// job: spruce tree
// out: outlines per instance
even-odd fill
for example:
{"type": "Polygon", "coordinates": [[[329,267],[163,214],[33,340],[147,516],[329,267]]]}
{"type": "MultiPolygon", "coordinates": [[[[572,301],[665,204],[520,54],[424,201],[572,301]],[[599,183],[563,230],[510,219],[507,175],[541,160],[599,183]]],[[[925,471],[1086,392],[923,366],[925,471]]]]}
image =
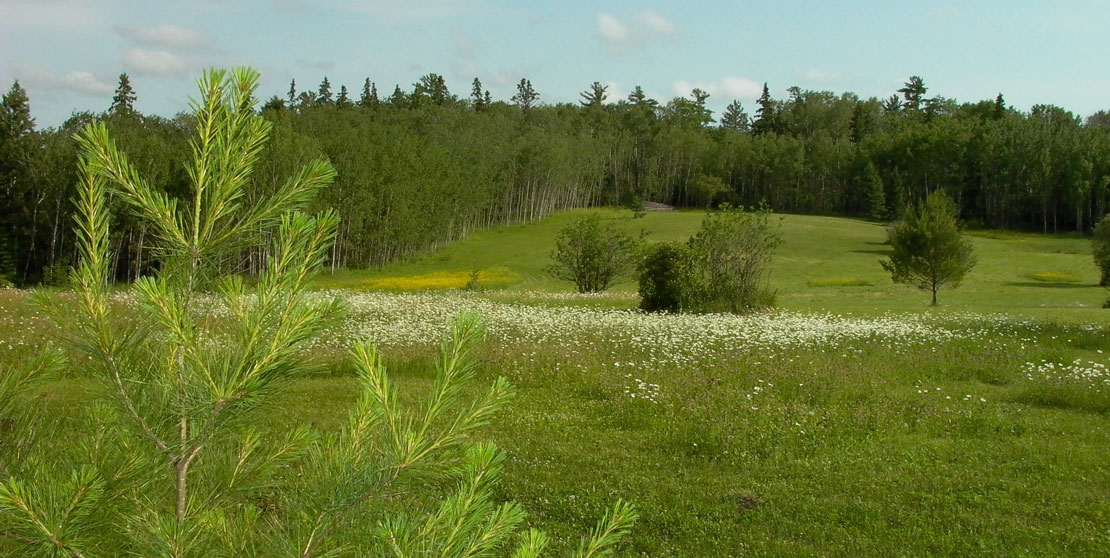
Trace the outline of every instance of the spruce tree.
{"type": "Polygon", "coordinates": [[[338,97],[336,101],[336,106],[342,109],[349,108],[354,105],[349,98],[348,91],[345,85],[341,85],[340,92],[338,97]]]}
{"type": "Polygon", "coordinates": [[[128,74],[122,73],[119,77],[119,82],[109,109],[109,114],[120,115],[129,115],[134,113],[134,102],[138,99],[131,85],[128,74]]]}
{"type": "Polygon", "coordinates": [[[762,93],[757,102],[759,106],[756,113],[756,118],[752,125],[752,132],[758,135],[777,132],[776,114],[774,101],[771,97],[767,83],[764,83],[762,93]]]}
{"type": "Polygon", "coordinates": [[[322,105],[329,105],[333,103],[333,98],[331,90],[331,85],[327,77],[325,76],[319,86],[317,94],[315,98],[315,103],[322,105]]]}
{"type": "Polygon", "coordinates": [[[378,105],[379,101],[375,84],[369,79],[369,78],[365,78],[363,87],[358,104],[361,108],[372,108],[378,105]]]}

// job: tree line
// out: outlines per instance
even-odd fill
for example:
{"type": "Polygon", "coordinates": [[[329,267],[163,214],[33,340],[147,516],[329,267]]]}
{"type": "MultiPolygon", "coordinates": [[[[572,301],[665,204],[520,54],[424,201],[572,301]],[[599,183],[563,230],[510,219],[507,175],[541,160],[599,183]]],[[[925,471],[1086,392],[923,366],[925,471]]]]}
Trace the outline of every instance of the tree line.
{"type": "MultiPolygon", "coordinates": [[[[300,89],[294,80],[286,93],[261,102],[260,115],[272,124],[271,143],[261,155],[246,192],[248,201],[276,193],[283,178],[313,158],[327,157],[339,172],[336,182],[317,202],[317,209],[334,208],[343,218],[328,260],[332,269],[375,266],[410,256],[483,227],[539,219],[565,208],[658,201],[682,207],[766,206],[778,212],[851,215],[885,220],[899,217],[900,208],[942,189],[957,203],[962,221],[974,226],[1085,234],[1110,208],[1110,114],[1103,110],[1084,119],[1058,106],[1043,104],[1023,113],[1008,105],[1000,93],[995,99],[964,103],[930,94],[922,78],[914,76],[886,100],[789,87],[787,98],[775,99],[767,86],[751,111],[735,100],[718,116],[708,109],[705,90],[664,101],[653,100],[638,86],[624,99],[611,99],[607,87],[595,81],[582,92],[579,103],[546,104],[528,79],[522,79],[509,101],[495,100],[476,78],[468,96],[451,92],[440,74],[426,74],[408,89],[398,85],[386,97],[368,77],[357,94],[324,78],[316,88],[300,89]]],[[[180,161],[188,159],[195,120],[187,113],[170,118],[141,114],[133,108],[137,97],[125,73],[110,107],[102,114],[78,113],[58,127],[36,129],[27,95],[17,81],[3,98],[0,157],[0,275],[20,284],[54,279],[72,264],[75,251],[70,227],[77,158],[73,134],[93,119],[101,119],[152,187],[174,198],[185,199],[189,177],[180,161]]],[[[134,278],[157,264],[146,227],[125,212],[114,212],[111,271],[117,279],[134,278]]],[[[265,249],[250,249],[227,264],[243,271],[257,271],[265,260],[265,249]]]]}

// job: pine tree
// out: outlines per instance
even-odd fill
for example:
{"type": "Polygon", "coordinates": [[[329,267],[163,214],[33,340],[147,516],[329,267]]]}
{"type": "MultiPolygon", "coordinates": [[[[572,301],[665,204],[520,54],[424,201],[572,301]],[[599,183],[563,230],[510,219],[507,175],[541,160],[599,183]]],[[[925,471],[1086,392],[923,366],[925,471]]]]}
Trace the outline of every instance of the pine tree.
{"type": "Polygon", "coordinates": [[[921,205],[907,207],[903,212],[902,220],[887,230],[892,250],[891,258],[880,262],[883,268],[891,273],[893,281],[912,285],[932,293],[932,305],[937,305],[937,291],[943,287],[956,287],[976,263],[970,242],[962,238],[957,223],[958,210],[954,202],[940,189],[931,193],[921,205]]]}
{"type": "Polygon", "coordinates": [[[1001,92],[999,92],[994,102],[994,109],[992,115],[994,119],[1001,119],[1006,114],[1007,108],[1006,103],[1001,92]]]}
{"type": "Polygon", "coordinates": [[[421,77],[420,79],[414,86],[412,97],[413,102],[428,101],[437,106],[443,106],[452,98],[447,87],[443,76],[435,73],[430,73],[421,77]]]}
{"type": "Polygon", "coordinates": [[[409,100],[404,91],[400,89],[399,84],[395,86],[395,90],[389,100],[390,105],[395,108],[406,108],[409,104],[409,100]]]}
{"type": "Polygon", "coordinates": [[[122,115],[129,115],[134,113],[134,103],[138,99],[131,85],[128,74],[122,73],[119,77],[119,82],[109,109],[109,114],[122,115]]]}
{"type": "Polygon", "coordinates": [[[517,93],[510,98],[515,104],[525,110],[530,109],[538,99],[539,95],[534,89],[529,80],[522,78],[517,87],[517,93]]]}
{"type": "Polygon", "coordinates": [[[580,93],[581,100],[579,102],[582,106],[593,107],[600,107],[608,97],[607,91],[609,86],[604,86],[596,81],[591,84],[589,89],[580,93]]]}
{"type": "Polygon", "coordinates": [[[333,99],[331,89],[331,85],[327,77],[325,76],[319,86],[317,94],[315,98],[315,103],[322,105],[329,105],[333,103],[333,99]]]}
{"type": "Polygon", "coordinates": [[[483,92],[482,84],[476,76],[472,81],[471,103],[472,107],[477,111],[485,110],[489,105],[487,101],[488,97],[488,91],[483,92]]]}
{"type": "Polygon", "coordinates": [[[742,132],[748,132],[750,129],[749,119],[747,114],[744,110],[740,101],[734,99],[726,108],[719,121],[722,128],[742,132]]]}
{"type": "Polygon", "coordinates": [[[354,105],[349,98],[348,91],[345,85],[341,85],[340,92],[338,97],[336,101],[336,106],[341,109],[349,108],[354,105]]]}
{"type": "Polygon", "coordinates": [[[629,95],[627,100],[633,105],[639,107],[646,107],[653,108],[659,105],[656,101],[647,97],[641,86],[637,85],[629,95]]]}
{"type": "Polygon", "coordinates": [[[295,79],[291,79],[289,89],[287,95],[287,102],[291,107],[297,98],[295,79]]]}
{"type": "Polygon", "coordinates": [[[926,100],[924,96],[927,90],[921,77],[917,76],[911,76],[904,86],[896,91],[903,94],[905,101],[905,109],[916,112],[922,110],[923,104],[926,100]]]}
{"type": "Polygon", "coordinates": [[[369,79],[369,78],[366,77],[358,104],[361,108],[375,108],[379,103],[379,101],[375,84],[369,79]]]}

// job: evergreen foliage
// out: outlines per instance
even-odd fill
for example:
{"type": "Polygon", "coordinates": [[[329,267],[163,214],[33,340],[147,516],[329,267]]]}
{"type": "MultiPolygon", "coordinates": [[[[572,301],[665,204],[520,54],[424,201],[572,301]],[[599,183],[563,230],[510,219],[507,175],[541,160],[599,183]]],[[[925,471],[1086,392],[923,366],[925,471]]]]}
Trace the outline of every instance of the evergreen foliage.
{"type": "Polygon", "coordinates": [[[640,302],[640,309],[647,312],[659,312],[676,313],[681,310],[683,287],[688,257],[684,245],[675,243],[656,243],[646,249],[644,257],[640,264],[638,278],[640,302]]]}
{"type": "Polygon", "coordinates": [[[937,305],[937,291],[944,287],[956,287],[976,263],[970,242],[962,238],[957,223],[958,207],[944,192],[938,190],[926,198],[923,203],[906,209],[901,220],[888,229],[888,237],[892,250],[891,258],[880,262],[884,269],[891,273],[892,279],[896,282],[909,284],[932,293],[932,305],[937,305]]]}
{"type": "Polygon", "coordinates": [[[637,241],[627,234],[608,224],[603,224],[596,215],[590,215],[576,220],[559,233],[551,257],[555,262],[547,271],[556,278],[573,282],[580,293],[602,292],[627,277],[635,270],[639,249],[637,241]]]}
{"type": "Polygon", "coordinates": [[[134,102],[138,99],[130,82],[129,74],[123,73],[119,77],[119,82],[109,109],[109,114],[120,115],[129,115],[134,113],[134,102]]]}

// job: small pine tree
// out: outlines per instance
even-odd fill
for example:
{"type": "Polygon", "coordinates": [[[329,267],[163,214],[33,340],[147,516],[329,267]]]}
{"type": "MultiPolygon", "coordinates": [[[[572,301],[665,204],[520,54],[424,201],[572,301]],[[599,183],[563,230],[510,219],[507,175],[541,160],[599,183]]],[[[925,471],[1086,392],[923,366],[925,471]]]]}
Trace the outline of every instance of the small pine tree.
{"type": "Polygon", "coordinates": [[[976,263],[970,242],[962,238],[957,223],[957,206],[943,191],[938,190],[929,195],[921,205],[908,207],[903,212],[902,220],[887,230],[892,250],[891,258],[880,262],[883,268],[889,272],[895,282],[906,283],[932,292],[932,305],[937,305],[937,291],[944,287],[956,287],[976,263]]]}

